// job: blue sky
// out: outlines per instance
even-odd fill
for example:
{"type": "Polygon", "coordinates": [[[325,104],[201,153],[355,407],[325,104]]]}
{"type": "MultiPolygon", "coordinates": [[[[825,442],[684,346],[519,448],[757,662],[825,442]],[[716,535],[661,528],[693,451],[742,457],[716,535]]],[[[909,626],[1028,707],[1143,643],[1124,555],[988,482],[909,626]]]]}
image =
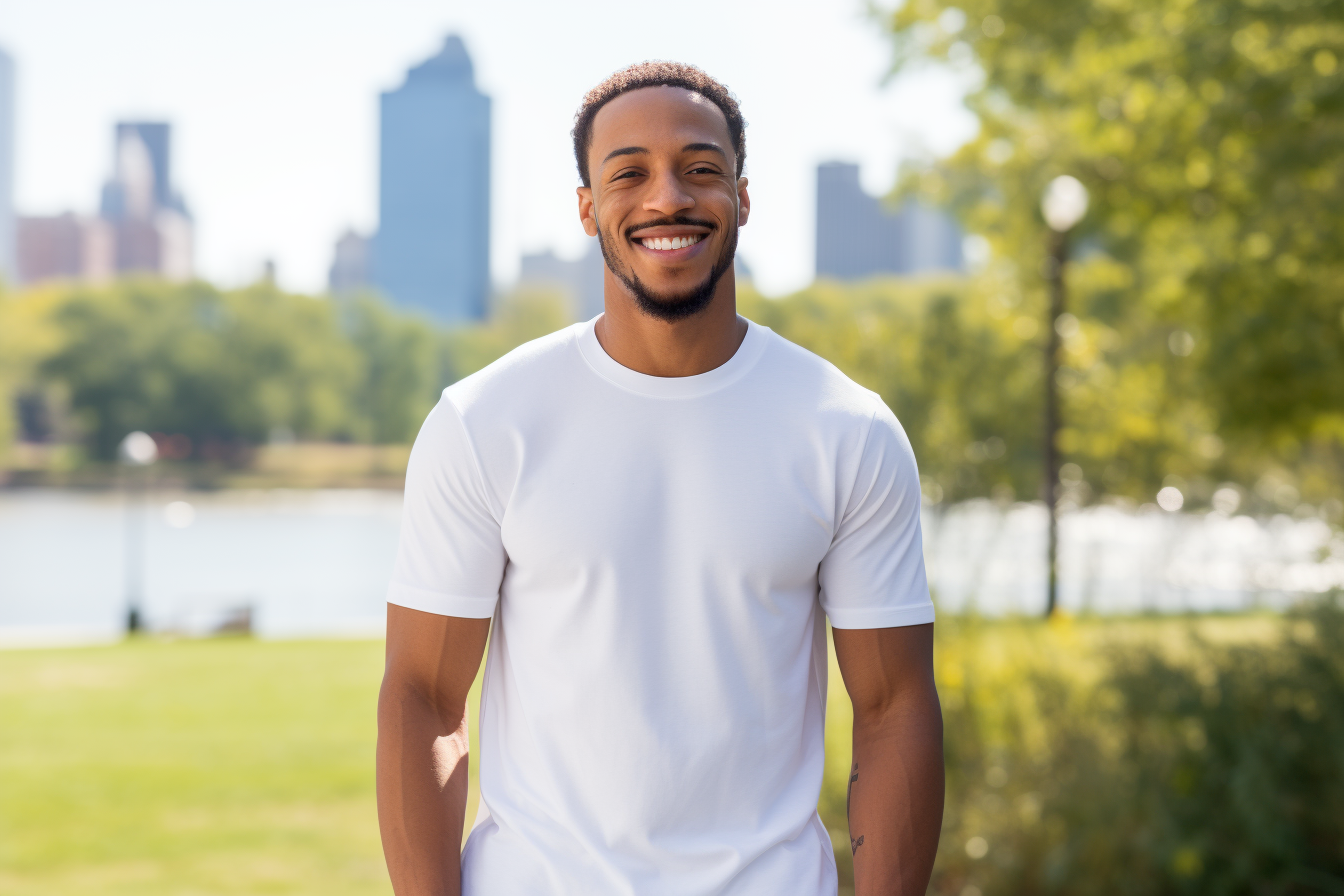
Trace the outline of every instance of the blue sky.
{"type": "Polygon", "coordinates": [[[475,62],[478,84],[494,98],[492,274],[501,286],[515,278],[520,253],[550,248],[572,257],[587,247],[575,211],[575,174],[567,132],[583,92],[624,64],[653,57],[697,63],[737,93],[748,121],[748,166],[754,209],[739,246],[762,288],[775,295],[804,285],[812,279],[814,166],[831,158],[859,162],[869,190],[886,190],[903,155],[946,153],[974,134],[974,121],[959,102],[968,76],[933,69],[909,74],[883,88],[887,50],[859,1],[725,0],[707,5],[637,4],[582,0],[502,3],[413,0],[44,0],[9,4],[0,20],[0,41],[18,65],[17,202],[22,213],[92,212],[111,163],[111,125],[119,118],[150,117],[173,121],[175,179],[198,220],[196,264],[203,275],[226,286],[254,279],[266,257],[276,259],[283,286],[304,291],[321,290],[335,237],[349,224],[366,231],[376,224],[377,95],[399,84],[405,68],[434,53],[446,32],[462,33],[475,62]]]}

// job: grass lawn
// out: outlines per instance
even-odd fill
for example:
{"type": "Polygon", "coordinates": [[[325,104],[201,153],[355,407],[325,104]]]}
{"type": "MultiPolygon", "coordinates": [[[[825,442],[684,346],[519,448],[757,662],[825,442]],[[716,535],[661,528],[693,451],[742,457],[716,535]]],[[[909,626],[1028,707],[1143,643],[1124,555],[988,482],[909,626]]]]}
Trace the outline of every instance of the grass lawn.
{"type": "MultiPolygon", "coordinates": [[[[382,663],[381,641],[269,642],[238,638],[197,641],[136,640],[109,647],[0,652],[0,893],[10,896],[311,893],[326,896],[390,893],[379,844],[374,801],[375,704],[382,663]]],[[[1190,630],[1184,621],[1094,622],[1047,626],[1032,622],[989,624],[974,650],[986,662],[997,654],[1050,653],[1077,670],[1085,666],[1099,636],[1164,640],[1190,630]]],[[[832,660],[827,726],[828,756],[821,812],[837,843],[843,879],[848,877],[849,853],[843,802],[849,764],[849,703],[832,660]]],[[[965,642],[952,621],[941,627],[939,673],[947,700],[956,698],[956,667],[965,642]]],[[[1205,635],[1245,640],[1266,626],[1264,620],[1243,619],[1200,623],[1205,635]]],[[[476,797],[474,766],[468,820],[474,818],[476,797]]]]}

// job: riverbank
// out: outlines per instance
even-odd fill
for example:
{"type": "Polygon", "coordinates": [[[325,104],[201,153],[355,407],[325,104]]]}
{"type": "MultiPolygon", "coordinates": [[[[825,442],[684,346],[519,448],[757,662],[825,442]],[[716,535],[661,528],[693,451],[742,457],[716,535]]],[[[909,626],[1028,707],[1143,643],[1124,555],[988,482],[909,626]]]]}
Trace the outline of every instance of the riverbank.
{"type": "MultiPolygon", "coordinates": [[[[150,487],[164,490],[291,489],[376,489],[402,490],[410,444],[379,445],[323,442],[300,443],[281,442],[257,446],[237,446],[212,460],[179,461],[168,458],[156,463],[143,477],[150,487]]],[[[126,469],[116,464],[89,461],[76,445],[19,443],[11,447],[0,474],[0,488],[71,488],[93,490],[119,489],[125,484],[126,469]]]]}

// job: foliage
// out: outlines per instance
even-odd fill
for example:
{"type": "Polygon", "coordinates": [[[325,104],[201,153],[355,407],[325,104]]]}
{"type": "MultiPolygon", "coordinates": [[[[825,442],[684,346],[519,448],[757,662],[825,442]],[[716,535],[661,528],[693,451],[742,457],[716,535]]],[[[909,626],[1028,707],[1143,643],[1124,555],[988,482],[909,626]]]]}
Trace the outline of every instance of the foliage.
{"type": "MultiPolygon", "coordinates": [[[[1251,617],[1193,620],[999,621],[944,616],[937,629],[936,671],[944,715],[948,787],[944,826],[931,894],[967,894],[1144,894],[1331,893],[1344,885],[1344,693],[1344,607],[1335,599],[1285,618],[1251,617]]],[[[828,723],[828,763],[821,805],[844,877],[850,865],[844,818],[849,718],[843,688],[832,682],[828,723]]]]}
{"type": "MultiPolygon", "coordinates": [[[[968,278],[886,279],[844,285],[822,282],[777,301],[743,291],[738,304],[744,314],[826,358],[863,385],[879,393],[904,424],[918,458],[927,496],[934,502],[981,496],[1024,500],[1038,495],[1041,478],[1042,352],[1040,315],[1013,279],[991,269],[968,278]]],[[[1195,369],[1164,348],[1158,353],[1144,339],[1132,342],[1106,322],[1093,317],[1074,322],[1064,342],[1067,426],[1061,435],[1066,460],[1079,467],[1065,497],[1082,504],[1102,493],[1149,501],[1161,486],[1177,480],[1192,503],[1206,502],[1219,481],[1255,482],[1275,468],[1273,461],[1242,442],[1236,451],[1225,451],[1214,427],[1215,414],[1200,398],[1195,369]]],[[[1344,464],[1323,469],[1311,487],[1304,478],[1300,494],[1324,502],[1344,483],[1344,464]]],[[[1090,294],[1104,291],[1118,274],[1115,265],[1096,262],[1076,273],[1079,289],[1090,294]]],[[[1270,500],[1251,496],[1262,508],[1280,509],[1270,500]]],[[[1294,509],[1299,492],[1290,488],[1285,498],[1294,509]]]]}
{"type": "MultiPolygon", "coordinates": [[[[125,433],[138,429],[155,433],[166,457],[246,463],[256,445],[269,441],[311,440],[409,443],[443,387],[521,343],[565,324],[563,302],[547,293],[505,296],[493,321],[449,331],[396,311],[371,294],[338,301],[285,293],[266,283],[224,292],[203,283],[175,284],[137,278],[102,286],[53,285],[0,299],[0,392],[10,406],[33,397],[67,421],[58,436],[83,437],[93,458],[111,459],[125,433]]],[[[13,413],[0,413],[0,447],[10,444],[16,430],[13,413]]]]}
{"type": "MultiPolygon", "coordinates": [[[[1344,263],[1337,249],[1344,234],[1344,8],[1340,0],[1107,0],[1086,5],[1032,0],[911,0],[885,16],[899,69],[938,59],[980,73],[980,85],[967,100],[982,125],[978,137],[944,162],[907,171],[901,189],[953,205],[973,232],[987,236],[995,251],[989,270],[1019,291],[1026,308],[1044,309],[1044,283],[1039,270],[1046,238],[1037,206],[1045,184],[1055,175],[1072,173],[1089,187],[1093,207],[1076,233],[1075,308],[1084,338],[1096,333],[1118,336],[1070,357],[1064,380],[1086,386],[1114,375],[1113,351],[1122,351],[1153,374],[1141,388],[1153,428],[1183,426],[1217,437],[1203,441],[1204,453],[1217,457],[1222,446],[1254,468],[1297,467],[1323,491],[1344,466],[1344,263]]],[[[1066,453],[1105,454],[1088,446],[1093,419],[1075,410],[1071,419],[1083,422],[1062,436],[1066,453]]]]}
{"type": "Polygon", "coordinates": [[[959,894],[969,882],[985,893],[1202,894],[1321,892],[1344,887],[1344,819],[1336,810],[1344,796],[1344,613],[1335,603],[1281,623],[1263,643],[1220,644],[1193,635],[1176,650],[1154,642],[1109,644],[1095,683],[1039,658],[1017,655],[995,669],[993,661],[977,655],[976,637],[962,638],[945,671],[944,689],[951,785],[936,891],[959,894]]]}

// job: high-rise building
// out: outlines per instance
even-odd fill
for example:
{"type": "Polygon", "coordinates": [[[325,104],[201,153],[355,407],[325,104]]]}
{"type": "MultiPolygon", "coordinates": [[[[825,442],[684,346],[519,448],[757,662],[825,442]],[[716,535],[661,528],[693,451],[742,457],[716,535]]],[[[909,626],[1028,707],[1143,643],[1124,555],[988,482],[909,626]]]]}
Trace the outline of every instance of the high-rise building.
{"type": "Polygon", "coordinates": [[[346,229],[338,239],[335,245],[332,264],[329,270],[329,292],[334,295],[344,295],[349,294],[369,285],[371,254],[371,240],[351,229],[346,229]]]}
{"type": "Polygon", "coordinates": [[[908,275],[940,270],[957,271],[962,269],[962,233],[953,219],[944,212],[911,199],[894,212],[885,208],[881,200],[866,193],[860,183],[858,165],[830,161],[819,166],[817,172],[816,241],[816,276],[840,279],[855,279],[882,274],[908,275]]]}
{"type": "Polygon", "coordinates": [[[105,184],[102,192],[101,215],[113,227],[115,235],[115,269],[119,272],[149,272],[174,280],[190,279],[193,271],[193,228],[190,216],[182,199],[172,188],[170,159],[171,125],[163,122],[119,122],[115,129],[114,177],[105,184]]]}
{"type": "Polygon", "coordinates": [[[461,38],[452,34],[435,56],[410,69],[401,87],[381,94],[379,230],[374,240],[372,266],[374,284],[397,303],[418,308],[445,322],[483,319],[486,315],[489,286],[490,176],[490,99],[475,86],[473,67],[461,38]]]}
{"type": "Polygon", "coordinates": [[[29,283],[55,278],[100,281],[121,273],[144,272],[172,280],[187,280],[193,276],[193,224],[182,198],[172,189],[170,161],[171,125],[158,122],[121,122],[115,128],[114,173],[102,190],[100,216],[92,218],[69,214],[17,218],[17,257],[14,268],[18,283],[29,283]]]}
{"type": "Polygon", "coordinates": [[[17,279],[16,254],[16,222],[14,206],[14,166],[16,133],[15,128],[15,68],[12,58],[0,47],[0,280],[12,283],[17,279]]]}
{"type": "Polygon", "coordinates": [[[593,238],[583,257],[571,261],[560,258],[549,250],[534,254],[525,254],[521,257],[519,285],[555,289],[565,294],[578,320],[588,320],[604,311],[604,279],[605,265],[597,240],[593,238]]]}

